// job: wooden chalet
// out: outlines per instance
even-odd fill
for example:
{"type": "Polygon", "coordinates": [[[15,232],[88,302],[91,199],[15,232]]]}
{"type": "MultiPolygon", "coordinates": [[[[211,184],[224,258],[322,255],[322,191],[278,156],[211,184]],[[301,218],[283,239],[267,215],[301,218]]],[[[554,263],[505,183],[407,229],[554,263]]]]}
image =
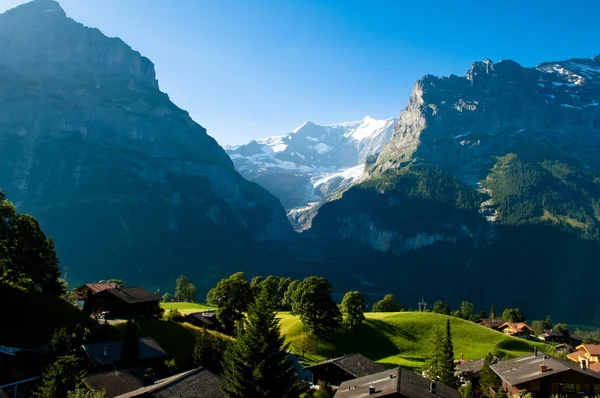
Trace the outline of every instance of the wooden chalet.
{"type": "Polygon", "coordinates": [[[157,381],[152,384],[118,396],[117,398],[152,397],[161,398],[177,397],[186,398],[198,397],[209,398],[224,398],[225,396],[220,386],[220,377],[206,369],[201,367],[185,372],[157,381]]]}
{"type": "Polygon", "coordinates": [[[441,397],[448,398],[460,398],[461,396],[457,390],[437,382],[431,381],[417,374],[398,368],[383,371],[343,382],[338,389],[334,397],[339,398],[380,397],[419,398],[441,397]]]}
{"type": "MultiPolygon", "coordinates": [[[[82,347],[89,360],[89,364],[91,369],[99,370],[104,369],[111,369],[120,363],[122,358],[121,351],[122,341],[109,341],[83,345],[82,347]]],[[[158,366],[162,364],[167,355],[164,349],[152,338],[140,338],[138,341],[139,361],[147,367],[158,366]]]]}
{"type": "Polygon", "coordinates": [[[555,352],[560,353],[570,354],[571,353],[577,351],[576,348],[569,344],[563,343],[564,344],[559,344],[554,347],[555,352]]]}
{"type": "Polygon", "coordinates": [[[597,372],[600,372],[600,345],[594,344],[584,344],[577,346],[576,351],[575,351],[567,355],[568,359],[579,364],[582,367],[591,369],[597,372]]]}
{"type": "Polygon", "coordinates": [[[536,353],[500,362],[490,367],[502,379],[502,387],[508,392],[509,396],[520,396],[520,390],[526,390],[532,394],[534,398],[548,397],[555,394],[568,398],[582,396],[593,396],[600,393],[600,374],[587,369],[582,369],[581,365],[554,357],[541,354],[536,353]]]}
{"type": "Polygon", "coordinates": [[[548,342],[564,343],[568,341],[568,331],[562,331],[550,329],[543,329],[537,337],[541,340],[548,342]]]}
{"type": "Polygon", "coordinates": [[[312,384],[321,384],[327,382],[332,386],[338,386],[346,381],[384,371],[386,368],[357,353],[341,357],[328,360],[306,367],[312,373],[313,377],[312,384]]]}
{"type": "Polygon", "coordinates": [[[506,322],[498,328],[498,331],[513,337],[517,337],[521,338],[528,339],[530,335],[534,333],[533,329],[528,325],[524,322],[506,322]]]}
{"type": "Polygon", "coordinates": [[[160,303],[162,298],[142,287],[138,287],[122,288],[118,287],[111,289],[104,289],[92,295],[88,303],[93,313],[101,313],[107,311],[110,317],[128,319],[143,316],[155,316],[161,313],[160,303]]]}
{"type": "Polygon", "coordinates": [[[210,330],[214,330],[218,328],[219,322],[217,318],[216,311],[213,310],[209,311],[197,312],[186,315],[185,317],[185,321],[199,327],[210,330]]]}
{"type": "Polygon", "coordinates": [[[476,321],[476,323],[482,326],[487,327],[491,329],[496,330],[505,323],[506,323],[504,319],[500,318],[480,318],[480,319],[476,321]]]}
{"type": "MultiPolygon", "coordinates": [[[[484,362],[484,358],[475,360],[459,362],[456,366],[456,370],[455,374],[458,378],[461,384],[468,384],[477,385],[480,377],[480,373],[484,362]]],[[[498,362],[498,358],[494,358],[492,363],[498,362]]]]}
{"type": "Polygon", "coordinates": [[[94,294],[98,293],[104,290],[110,289],[114,289],[120,286],[116,283],[87,283],[75,289],[75,300],[85,300],[88,293],[90,291],[94,294]]]}

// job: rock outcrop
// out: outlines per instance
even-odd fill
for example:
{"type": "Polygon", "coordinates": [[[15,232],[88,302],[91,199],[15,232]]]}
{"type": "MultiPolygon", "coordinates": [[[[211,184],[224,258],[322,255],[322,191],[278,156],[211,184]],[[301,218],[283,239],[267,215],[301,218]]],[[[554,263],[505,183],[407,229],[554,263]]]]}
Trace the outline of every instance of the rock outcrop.
{"type": "Polygon", "coordinates": [[[36,0],[0,14],[0,186],[21,211],[35,215],[54,238],[64,266],[70,267],[71,282],[115,277],[132,278],[149,286],[165,286],[179,274],[185,273],[197,280],[205,277],[209,286],[214,280],[215,269],[237,270],[240,258],[253,262],[248,248],[257,242],[291,239],[294,233],[279,200],[262,188],[240,176],[224,150],[185,112],[172,103],[167,95],[159,90],[153,64],[118,38],[108,38],[96,29],[86,27],[68,18],[56,1],[36,0]]]}

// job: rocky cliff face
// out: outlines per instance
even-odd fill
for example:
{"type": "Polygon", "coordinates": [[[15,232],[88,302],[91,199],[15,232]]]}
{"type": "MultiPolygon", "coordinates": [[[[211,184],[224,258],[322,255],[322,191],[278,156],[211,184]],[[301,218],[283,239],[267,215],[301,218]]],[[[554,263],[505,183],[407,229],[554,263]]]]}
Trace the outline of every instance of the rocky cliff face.
{"type": "Polygon", "coordinates": [[[63,264],[71,268],[71,277],[76,281],[110,277],[136,277],[136,281],[156,286],[165,284],[163,277],[173,278],[182,272],[206,278],[215,263],[225,267],[244,256],[245,247],[257,241],[289,239],[294,233],[278,200],[259,186],[241,177],[224,151],[207,132],[159,90],[152,62],[116,38],[108,38],[96,29],[85,27],[69,18],[55,1],[37,0],[0,14],[0,186],[21,211],[33,213],[55,239],[63,264]]]}
{"type": "Polygon", "coordinates": [[[543,63],[531,69],[511,61],[475,63],[465,76],[438,77],[427,75],[415,84],[408,106],[401,113],[393,135],[367,169],[365,179],[322,207],[305,235],[324,245],[339,248],[338,254],[361,280],[367,278],[372,289],[398,289],[389,281],[411,280],[401,288],[406,293],[421,295],[425,285],[439,297],[452,301],[458,292],[476,303],[493,296],[496,304],[521,306],[531,311],[547,312],[582,322],[600,323],[600,312],[575,310],[585,301],[594,299],[591,292],[579,292],[575,298],[565,293],[549,299],[547,287],[553,285],[556,277],[600,277],[595,258],[600,255],[600,161],[597,154],[600,149],[600,55],[593,58],[543,63]],[[537,300],[527,303],[504,295],[513,280],[528,283],[529,297],[545,297],[549,301],[537,300]],[[371,261],[355,247],[361,247],[385,265],[381,273],[366,273],[361,261],[371,261]],[[352,248],[353,255],[346,257],[343,248],[352,248]]]}
{"type": "Polygon", "coordinates": [[[297,128],[287,135],[254,141],[227,151],[237,169],[245,178],[258,183],[277,196],[288,211],[288,216],[296,228],[300,230],[309,227],[312,216],[320,205],[332,195],[347,188],[361,178],[367,158],[378,153],[382,147],[391,137],[396,119],[378,120],[366,116],[363,120],[323,126],[308,122],[297,128]]]}

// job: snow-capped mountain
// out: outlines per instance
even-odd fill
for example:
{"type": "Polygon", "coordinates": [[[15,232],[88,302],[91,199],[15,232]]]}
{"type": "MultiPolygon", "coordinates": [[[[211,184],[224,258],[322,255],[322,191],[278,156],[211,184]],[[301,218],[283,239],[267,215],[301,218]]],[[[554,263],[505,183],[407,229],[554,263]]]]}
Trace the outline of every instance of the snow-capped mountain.
{"type": "Polygon", "coordinates": [[[308,121],[286,135],[252,141],[235,149],[227,150],[237,169],[244,177],[261,185],[278,197],[288,211],[316,204],[331,194],[350,185],[361,177],[367,157],[378,153],[384,144],[391,138],[397,119],[376,120],[368,116],[362,120],[328,125],[317,125],[308,121]]]}

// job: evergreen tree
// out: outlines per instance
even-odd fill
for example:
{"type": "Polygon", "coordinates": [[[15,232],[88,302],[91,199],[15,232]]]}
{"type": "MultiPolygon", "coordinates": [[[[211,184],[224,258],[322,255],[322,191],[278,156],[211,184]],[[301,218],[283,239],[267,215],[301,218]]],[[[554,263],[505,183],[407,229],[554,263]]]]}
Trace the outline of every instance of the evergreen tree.
{"type": "Polygon", "coordinates": [[[426,365],[426,370],[425,372],[428,378],[432,380],[439,380],[441,376],[441,369],[443,358],[443,349],[444,335],[441,329],[437,328],[439,329],[435,329],[434,333],[430,341],[431,345],[431,355],[426,365]]]}
{"type": "Polygon", "coordinates": [[[121,358],[122,364],[126,366],[130,366],[136,364],[139,358],[139,352],[137,330],[137,325],[135,321],[129,319],[125,326],[124,338],[121,347],[121,358]]]}
{"type": "MultiPolygon", "coordinates": [[[[446,305],[442,300],[437,300],[434,304],[432,308],[432,312],[440,314],[444,314],[445,313],[446,305]]],[[[448,314],[445,315],[449,315],[449,312],[448,314]]]]}
{"type": "Polygon", "coordinates": [[[55,330],[47,347],[47,354],[49,359],[53,361],[60,357],[72,354],[71,340],[69,335],[67,332],[66,327],[64,327],[55,330]]]}
{"type": "Polygon", "coordinates": [[[489,396],[490,387],[495,388],[501,386],[501,381],[497,374],[492,370],[491,371],[490,365],[493,364],[494,359],[492,354],[489,351],[484,360],[480,374],[480,386],[483,396],[485,397],[489,396]]]}
{"type": "Polygon", "coordinates": [[[546,327],[548,329],[552,329],[553,327],[553,322],[550,315],[548,315],[545,321],[546,327]]]}
{"type": "Polygon", "coordinates": [[[197,334],[193,354],[194,362],[196,366],[202,366],[218,374],[222,373],[223,369],[221,363],[230,341],[229,339],[220,337],[209,332],[202,330],[197,334]]]}
{"type": "Polygon", "coordinates": [[[81,368],[77,357],[73,355],[59,357],[54,363],[46,368],[42,376],[42,383],[34,393],[37,398],[63,398],[67,396],[68,392],[75,389],[81,381],[85,375],[81,368]]]}
{"type": "Polygon", "coordinates": [[[297,288],[294,294],[293,311],[300,316],[302,323],[309,327],[315,334],[322,335],[340,327],[340,322],[341,314],[336,304],[331,297],[332,290],[331,283],[324,278],[312,276],[303,280],[297,288]]]}
{"type": "Polygon", "coordinates": [[[493,303],[490,308],[489,315],[490,318],[496,318],[496,313],[495,306],[493,303]]]}
{"type": "Polygon", "coordinates": [[[222,384],[223,390],[229,398],[252,398],[265,397],[280,398],[293,396],[297,393],[296,389],[295,374],[293,367],[287,360],[287,352],[288,346],[281,335],[279,321],[266,292],[262,291],[248,310],[248,327],[227,350],[223,362],[224,370],[222,384]]]}
{"type": "Polygon", "coordinates": [[[375,303],[372,308],[372,312],[397,312],[402,311],[402,306],[398,302],[395,297],[391,294],[386,294],[383,299],[375,303]]]}
{"type": "Polygon", "coordinates": [[[87,316],[90,316],[92,312],[92,299],[93,293],[91,289],[88,289],[88,290],[84,299],[83,307],[82,309],[82,313],[87,316]]]}
{"type": "Polygon", "coordinates": [[[363,322],[365,318],[364,313],[366,310],[366,304],[364,299],[358,291],[346,293],[343,299],[341,304],[343,319],[350,329],[353,329],[359,325],[363,322]]]}
{"type": "Polygon", "coordinates": [[[107,398],[107,394],[104,390],[100,391],[94,389],[82,387],[79,387],[74,390],[68,392],[66,397],[69,398],[107,398]]]}
{"type": "Polygon", "coordinates": [[[459,388],[459,392],[461,396],[461,398],[474,398],[475,396],[473,388],[474,387],[470,384],[462,386],[459,388]]]}
{"type": "Polygon", "coordinates": [[[446,326],[446,335],[443,343],[442,356],[442,360],[440,368],[440,382],[445,385],[450,387],[455,388],[457,384],[455,373],[454,354],[451,331],[450,325],[450,321],[448,318],[446,326]]]}
{"type": "Polygon", "coordinates": [[[507,391],[505,389],[501,388],[496,392],[495,398],[508,398],[507,391]]]}

